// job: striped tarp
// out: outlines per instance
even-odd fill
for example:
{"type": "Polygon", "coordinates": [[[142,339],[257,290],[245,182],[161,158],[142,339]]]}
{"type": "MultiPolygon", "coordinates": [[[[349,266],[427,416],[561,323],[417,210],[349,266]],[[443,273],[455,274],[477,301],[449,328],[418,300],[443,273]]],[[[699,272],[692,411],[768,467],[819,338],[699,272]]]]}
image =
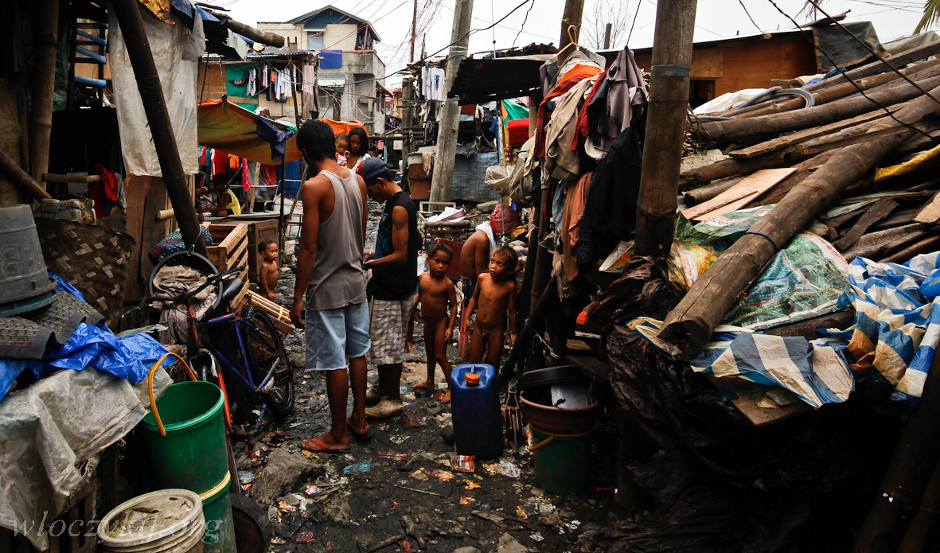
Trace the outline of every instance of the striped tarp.
{"type": "MultiPolygon", "coordinates": [[[[801,337],[781,337],[758,333],[740,327],[720,326],[712,336],[712,341],[689,363],[694,371],[719,377],[737,377],[759,384],[785,388],[813,407],[846,401],[854,386],[854,381],[843,353],[844,343],[841,339],[826,338],[809,341],[801,337]]],[[[663,322],[647,318],[639,318],[630,322],[629,326],[663,352],[678,358],[681,352],[658,337],[663,322]]]]}
{"type": "Polygon", "coordinates": [[[940,339],[940,251],[915,257],[903,265],[888,263],[877,263],[864,258],[856,258],[850,265],[851,296],[843,299],[847,306],[850,302],[856,311],[854,325],[844,332],[830,331],[831,335],[841,336],[849,340],[848,348],[857,360],[851,367],[859,372],[873,368],[894,387],[893,400],[914,403],[920,398],[929,368],[940,339]]]}

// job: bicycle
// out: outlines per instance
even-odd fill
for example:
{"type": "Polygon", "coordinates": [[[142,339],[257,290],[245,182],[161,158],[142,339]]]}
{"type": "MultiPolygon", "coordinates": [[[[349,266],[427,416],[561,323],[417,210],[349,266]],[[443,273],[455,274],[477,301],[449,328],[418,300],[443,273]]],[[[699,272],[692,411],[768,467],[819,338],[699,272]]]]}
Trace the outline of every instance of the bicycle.
{"type": "Polygon", "coordinates": [[[277,417],[290,415],[294,407],[293,371],[281,339],[272,321],[265,312],[254,306],[249,307],[244,316],[239,316],[231,307],[231,301],[243,286],[241,279],[236,277],[245,267],[237,267],[227,271],[208,276],[201,285],[174,296],[151,295],[129,303],[141,311],[146,307],[185,306],[189,327],[186,357],[200,379],[210,381],[215,380],[224,393],[226,400],[224,405],[226,422],[230,426],[234,418],[241,421],[248,421],[259,401],[270,408],[277,417]],[[193,298],[208,286],[219,286],[219,299],[202,318],[197,318],[193,309],[193,298]]]}

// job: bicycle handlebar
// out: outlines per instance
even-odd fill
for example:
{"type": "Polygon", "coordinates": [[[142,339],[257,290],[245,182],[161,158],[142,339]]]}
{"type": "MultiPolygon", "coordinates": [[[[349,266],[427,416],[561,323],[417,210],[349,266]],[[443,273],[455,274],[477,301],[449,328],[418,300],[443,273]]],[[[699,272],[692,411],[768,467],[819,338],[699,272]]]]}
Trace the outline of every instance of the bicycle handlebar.
{"type": "Polygon", "coordinates": [[[238,266],[224,272],[220,272],[213,275],[208,276],[203,284],[194,289],[185,291],[178,295],[174,296],[154,296],[142,297],[135,300],[124,300],[123,306],[133,306],[151,302],[157,302],[176,303],[180,302],[188,297],[194,296],[209,286],[224,280],[229,280],[243,271],[246,266],[238,266]]]}

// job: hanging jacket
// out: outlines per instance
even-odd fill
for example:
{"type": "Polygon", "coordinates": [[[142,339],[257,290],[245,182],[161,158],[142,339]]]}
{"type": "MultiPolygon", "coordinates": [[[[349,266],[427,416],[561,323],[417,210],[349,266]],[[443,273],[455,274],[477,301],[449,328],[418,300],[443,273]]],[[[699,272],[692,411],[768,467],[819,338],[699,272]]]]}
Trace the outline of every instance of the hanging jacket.
{"type": "Polygon", "coordinates": [[[590,92],[578,116],[578,136],[584,143],[585,152],[591,157],[597,160],[602,159],[614,141],[623,131],[631,126],[633,120],[641,116],[645,112],[648,94],[642,78],[642,73],[629,48],[625,47],[590,92]]]}
{"type": "Polygon", "coordinates": [[[604,259],[621,240],[629,240],[635,228],[637,202],[640,179],[642,155],[635,131],[639,123],[624,130],[613,142],[606,157],[598,164],[591,182],[582,218],[582,224],[575,252],[578,267],[593,266],[596,261],[604,259]]]}

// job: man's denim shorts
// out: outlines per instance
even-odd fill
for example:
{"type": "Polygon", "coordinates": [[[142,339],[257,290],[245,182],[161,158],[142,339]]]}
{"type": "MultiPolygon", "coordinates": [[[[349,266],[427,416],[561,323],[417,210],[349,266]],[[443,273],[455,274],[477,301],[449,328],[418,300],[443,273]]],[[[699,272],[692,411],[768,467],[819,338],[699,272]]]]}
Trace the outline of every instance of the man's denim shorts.
{"type": "Polygon", "coordinates": [[[369,311],[367,301],[334,309],[320,310],[305,310],[305,320],[307,327],[305,332],[306,346],[306,371],[319,371],[343,369],[348,368],[347,359],[352,358],[364,357],[370,350],[369,327],[369,311]]]}

